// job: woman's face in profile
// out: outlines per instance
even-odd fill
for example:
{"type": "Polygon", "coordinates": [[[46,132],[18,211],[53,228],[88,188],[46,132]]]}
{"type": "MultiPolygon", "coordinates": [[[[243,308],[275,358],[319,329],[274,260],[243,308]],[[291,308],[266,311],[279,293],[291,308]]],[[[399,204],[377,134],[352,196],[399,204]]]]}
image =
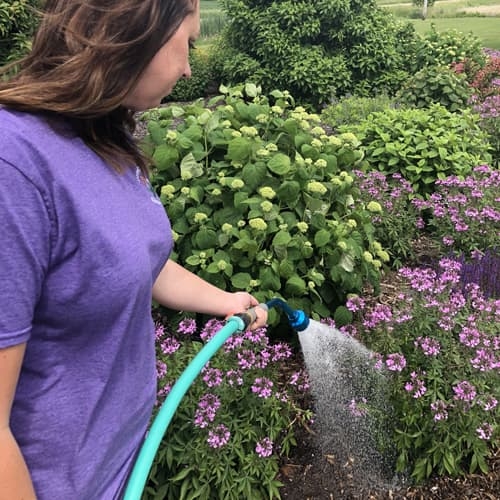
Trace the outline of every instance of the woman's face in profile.
{"type": "Polygon", "coordinates": [[[123,105],[134,111],[140,111],[159,106],[163,98],[172,92],[175,85],[180,78],[188,78],[192,75],[189,63],[189,47],[200,36],[200,2],[196,2],[195,11],[186,17],[172,37],[160,48],[141,75],[137,84],[124,100],[123,105]]]}

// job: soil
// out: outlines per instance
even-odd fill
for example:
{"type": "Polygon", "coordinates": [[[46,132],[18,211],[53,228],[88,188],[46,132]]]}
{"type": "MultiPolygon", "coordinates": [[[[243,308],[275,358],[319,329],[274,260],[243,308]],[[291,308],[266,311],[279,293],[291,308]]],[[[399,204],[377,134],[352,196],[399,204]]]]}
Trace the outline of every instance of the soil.
{"type": "Polygon", "coordinates": [[[459,478],[442,477],[432,478],[424,485],[417,487],[383,488],[363,485],[363,481],[353,475],[350,461],[343,463],[338,461],[334,455],[318,453],[315,436],[305,429],[301,429],[297,436],[297,444],[289,458],[282,462],[278,479],[285,485],[280,489],[283,500],[426,500],[500,500],[500,451],[488,461],[490,469],[489,474],[473,474],[459,478]]]}

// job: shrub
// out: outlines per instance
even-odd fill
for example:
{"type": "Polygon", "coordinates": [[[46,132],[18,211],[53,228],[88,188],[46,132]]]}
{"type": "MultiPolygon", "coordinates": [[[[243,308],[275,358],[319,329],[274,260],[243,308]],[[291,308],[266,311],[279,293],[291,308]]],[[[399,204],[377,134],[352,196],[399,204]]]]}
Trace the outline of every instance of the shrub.
{"type": "Polygon", "coordinates": [[[190,52],[189,59],[192,75],[190,79],[182,79],[178,81],[170,95],[165,98],[165,101],[179,101],[183,102],[195,100],[206,95],[208,88],[212,81],[212,70],[210,64],[210,55],[201,49],[197,49],[190,52]]]}
{"type": "Polygon", "coordinates": [[[382,111],[388,108],[392,107],[392,99],[386,95],[380,95],[373,97],[345,96],[325,107],[321,113],[321,120],[335,129],[343,125],[357,124],[367,118],[370,113],[378,111],[382,111]]]}
{"type": "MultiPolygon", "coordinates": [[[[375,237],[388,251],[391,258],[391,265],[396,268],[416,259],[414,244],[424,223],[417,208],[411,202],[414,192],[409,182],[404,179],[397,173],[387,177],[383,172],[373,171],[363,172],[358,170],[354,173],[359,179],[359,184],[362,198],[367,204],[371,200],[376,199],[382,206],[382,212],[378,214],[373,214],[372,221],[375,227],[375,237]]],[[[380,253],[385,251],[380,248],[380,253]]]]}
{"type": "Polygon", "coordinates": [[[487,61],[485,65],[475,73],[474,78],[471,84],[474,89],[476,95],[481,99],[494,95],[500,95],[500,54],[493,54],[488,56],[487,57],[487,61]]]}
{"type": "Polygon", "coordinates": [[[471,172],[474,166],[483,163],[488,163],[491,159],[487,134],[481,130],[478,124],[479,117],[468,110],[458,113],[452,113],[438,103],[423,109],[389,109],[384,112],[372,113],[365,121],[358,125],[341,127],[340,131],[351,131],[361,140],[369,168],[378,170],[388,174],[399,173],[410,182],[415,192],[423,196],[433,192],[435,181],[451,175],[464,176],[471,172]]]}
{"type": "Polygon", "coordinates": [[[433,24],[428,34],[418,39],[415,48],[415,59],[413,60],[412,73],[416,72],[428,66],[442,66],[449,67],[453,64],[463,62],[481,67],[485,65],[486,59],[480,39],[471,33],[463,33],[456,30],[449,30],[438,32],[433,24]]]}
{"type": "Polygon", "coordinates": [[[0,0],[0,66],[16,60],[26,54],[30,47],[30,39],[38,23],[38,18],[35,14],[34,8],[39,7],[40,0],[0,0]]]}
{"type": "Polygon", "coordinates": [[[500,249],[493,249],[484,251],[486,252],[476,251],[471,252],[471,258],[466,258],[465,253],[456,258],[460,262],[462,271],[461,280],[463,290],[465,293],[467,285],[473,283],[478,285],[486,298],[500,298],[500,249]]]}
{"type": "Polygon", "coordinates": [[[386,12],[378,8],[374,0],[353,1],[341,0],[334,2],[327,0],[308,1],[274,0],[223,0],[221,4],[228,18],[228,25],[222,36],[227,46],[233,48],[242,64],[236,67],[232,58],[227,58],[221,66],[221,75],[216,78],[228,85],[252,80],[262,85],[266,93],[277,87],[289,90],[301,103],[316,106],[348,93],[361,92],[367,95],[372,91],[392,91],[399,86],[406,73],[407,59],[415,33],[410,23],[402,25],[386,12]]]}
{"type": "Polygon", "coordinates": [[[401,104],[407,106],[420,108],[427,107],[434,103],[439,103],[451,112],[460,111],[467,107],[468,101],[471,96],[472,91],[466,79],[465,75],[458,74],[447,67],[431,66],[424,68],[408,79],[396,95],[396,101],[401,104]]]}
{"type": "MultiPolygon", "coordinates": [[[[292,402],[308,388],[306,373],[299,371],[283,376],[282,366],[293,355],[290,347],[283,343],[271,345],[264,329],[232,335],[209,361],[182,400],[159,448],[145,493],[147,499],[183,500],[189,498],[208,500],[252,498],[279,498],[279,483],[276,479],[279,456],[286,456],[295,444],[294,429],[299,422],[305,422],[311,418],[311,412],[302,410],[292,402]]],[[[220,321],[210,320],[199,333],[193,320],[184,319],[172,334],[161,323],[157,327],[157,366],[159,382],[158,403],[162,402],[180,375],[207,341],[224,326],[220,321]]]]}
{"type": "Polygon", "coordinates": [[[374,352],[375,369],[383,366],[393,374],[390,390],[392,394],[391,401],[395,412],[394,425],[394,440],[398,450],[397,471],[409,472],[415,481],[420,482],[434,474],[454,476],[478,471],[488,473],[486,458],[494,453],[499,444],[500,414],[498,402],[500,398],[498,327],[499,302],[485,298],[476,284],[468,284],[465,295],[460,289],[461,271],[459,262],[449,259],[441,259],[438,271],[427,268],[402,268],[399,272],[408,284],[408,290],[403,291],[390,306],[380,303],[367,308],[360,298],[352,298],[346,306],[357,315],[356,334],[374,352]]]}
{"type": "Polygon", "coordinates": [[[432,229],[432,233],[441,240],[442,249],[446,252],[453,251],[457,254],[468,254],[473,251],[492,250],[499,247],[500,221],[500,215],[498,194],[500,190],[500,171],[483,165],[474,168],[473,173],[463,178],[452,176],[436,182],[436,191],[426,200],[415,200],[415,204],[422,210],[429,210],[431,215],[428,223],[432,229]]]}
{"type": "MultiPolygon", "coordinates": [[[[374,243],[370,211],[381,208],[378,204],[366,206],[359,199],[359,193],[349,172],[362,158],[355,135],[328,136],[319,125],[319,117],[292,106],[293,100],[287,92],[274,91],[270,97],[262,96],[254,85],[248,84],[245,88],[223,89],[224,95],[213,99],[209,104],[215,109],[206,109],[199,103],[184,107],[168,107],[147,114],[149,134],[145,147],[153,156],[156,167],[152,180],[171,218],[176,244],[174,257],[189,269],[222,288],[247,290],[264,302],[282,293],[293,306],[315,318],[326,317],[345,299],[345,293],[361,289],[366,280],[377,285],[381,262],[370,253],[374,243]],[[177,130],[168,130],[175,117],[177,130]]],[[[276,312],[270,310],[270,322],[276,324],[276,312]]]]}

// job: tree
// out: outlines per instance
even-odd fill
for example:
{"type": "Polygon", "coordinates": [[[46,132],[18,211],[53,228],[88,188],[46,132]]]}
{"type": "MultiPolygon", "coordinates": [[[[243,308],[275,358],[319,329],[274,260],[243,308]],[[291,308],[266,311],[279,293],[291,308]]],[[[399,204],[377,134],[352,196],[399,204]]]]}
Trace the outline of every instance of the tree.
{"type": "Polygon", "coordinates": [[[422,12],[421,16],[423,20],[425,20],[427,16],[427,8],[433,6],[435,2],[435,0],[413,0],[413,5],[420,7],[421,5],[422,9],[422,12]]]}
{"type": "Polygon", "coordinates": [[[220,59],[220,79],[225,83],[233,84],[251,80],[262,85],[265,90],[276,88],[289,90],[298,100],[318,105],[348,93],[366,95],[379,91],[394,92],[407,76],[406,68],[415,36],[414,30],[410,23],[400,23],[388,12],[379,8],[374,0],[242,0],[220,0],[229,22],[221,41],[220,59]]]}

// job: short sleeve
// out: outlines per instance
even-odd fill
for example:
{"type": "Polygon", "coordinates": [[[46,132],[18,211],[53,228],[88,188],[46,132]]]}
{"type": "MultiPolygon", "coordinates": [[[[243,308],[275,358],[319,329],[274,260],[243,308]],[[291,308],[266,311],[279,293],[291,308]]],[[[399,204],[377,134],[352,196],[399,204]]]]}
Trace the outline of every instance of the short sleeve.
{"type": "Polygon", "coordinates": [[[40,190],[16,167],[0,159],[0,330],[0,349],[25,342],[29,339],[35,309],[40,296],[50,257],[50,246],[51,224],[46,202],[40,190]]]}

